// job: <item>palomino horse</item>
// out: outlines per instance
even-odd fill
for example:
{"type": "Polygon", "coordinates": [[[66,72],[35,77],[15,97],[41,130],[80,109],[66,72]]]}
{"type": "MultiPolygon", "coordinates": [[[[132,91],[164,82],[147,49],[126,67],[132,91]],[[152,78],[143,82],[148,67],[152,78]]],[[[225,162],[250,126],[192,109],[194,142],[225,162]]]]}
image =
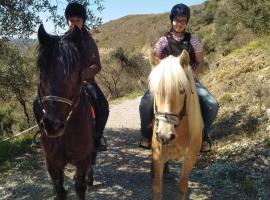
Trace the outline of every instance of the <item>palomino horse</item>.
{"type": "Polygon", "coordinates": [[[84,89],[83,75],[85,70],[82,64],[83,59],[88,59],[81,56],[81,46],[82,34],[80,30],[76,27],[71,31],[61,37],[47,34],[43,26],[41,24],[38,31],[38,38],[39,42],[37,64],[40,80],[38,90],[38,104],[42,109],[41,113],[34,107],[34,111],[40,127],[41,133],[41,137],[47,169],[51,177],[57,200],[63,200],[67,199],[66,191],[63,186],[64,176],[63,169],[69,162],[77,168],[75,176],[75,187],[77,199],[84,200],[87,183],[93,185],[93,173],[91,165],[93,164],[95,158],[93,137],[94,131],[94,120],[93,115],[89,114],[91,109],[86,96],[84,89]],[[88,174],[88,180],[85,179],[88,174]]]}
{"type": "Polygon", "coordinates": [[[184,49],[179,58],[177,57],[170,56],[162,60],[158,65],[154,67],[149,77],[149,88],[154,97],[155,107],[155,118],[152,141],[152,162],[153,177],[152,194],[153,200],[160,200],[162,197],[162,184],[164,164],[170,160],[178,160],[183,159],[182,172],[179,183],[179,199],[183,200],[188,189],[188,178],[194,165],[195,165],[201,147],[203,123],[201,115],[199,101],[191,68],[189,65],[189,55],[184,49]]]}

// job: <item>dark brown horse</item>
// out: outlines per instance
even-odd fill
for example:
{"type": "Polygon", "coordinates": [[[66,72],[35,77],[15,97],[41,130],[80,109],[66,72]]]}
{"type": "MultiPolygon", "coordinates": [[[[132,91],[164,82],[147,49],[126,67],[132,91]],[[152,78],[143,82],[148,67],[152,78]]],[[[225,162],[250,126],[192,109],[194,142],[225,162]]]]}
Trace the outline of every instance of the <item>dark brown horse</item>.
{"type": "Polygon", "coordinates": [[[64,176],[63,170],[68,163],[72,164],[77,168],[75,176],[75,187],[77,199],[84,200],[87,183],[93,185],[93,176],[92,165],[96,156],[93,152],[94,148],[93,136],[94,132],[94,117],[90,113],[91,107],[88,102],[84,89],[83,74],[85,69],[83,63],[85,58],[82,54],[81,50],[82,42],[82,32],[76,27],[63,36],[54,36],[47,34],[43,26],[41,24],[38,31],[38,38],[39,42],[37,64],[40,80],[38,90],[38,97],[39,103],[43,111],[35,114],[38,119],[42,135],[41,137],[47,169],[52,179],[53,185],[57,200],[67,199],[66,191],[63,186],[64,176]]]}

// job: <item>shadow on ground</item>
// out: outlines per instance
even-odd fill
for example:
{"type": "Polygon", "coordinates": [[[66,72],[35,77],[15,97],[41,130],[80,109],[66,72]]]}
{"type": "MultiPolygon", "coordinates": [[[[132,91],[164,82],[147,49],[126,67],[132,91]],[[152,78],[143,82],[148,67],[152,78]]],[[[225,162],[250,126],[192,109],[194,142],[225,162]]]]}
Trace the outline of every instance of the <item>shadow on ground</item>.
{"type": "MultiPolygon", "coordinates": [[[[150,156],[150,150],[138,149],[138,143],[140,136],[138,130],[125,129],[113,130],[107,129],[105,135],[108,141],[108,151],[100,153],[97,158],[94,175],[95,180],[94,187],[89,189],[87,193],[87,199],[110,200],[120,200],[124,199],[133,200],[151,200],[150,156]]],[[[269,191],[257,184],[265,185],[270,183],[269,175],[265,178],[261,178],[262,175],[270,174],[269,168],[266,164],[266,157],[257,158],[258,153],[265,156],[270,152],[262,148],[253,151],[250,160],[241,161],[237,162],[224,159],[216,160],[208,166],[200,167],[200,164],[194,169],[190,179],[190,189],[189,199],[210,199],[214,200],[243,199],[267,199],[270,195],[269,191]],[[250,162],[259,164],[250,168],[250,162]],[[253,169],[257,173],[250,173],[253,169]]],[[[25,199],[42,200],[53,199],[51,182],[45,170],[43,162],[39,152],[30,156],[42,167],[36,170],[20,170],[14,169],[3,173],[0,179],[0,195],[3,200],[11,199],[14,200],[27,200],[25,199]]],[[[171,163],[171,174],[164,181],[164,200],[172,200],[177,199],[177,185],[180,169],[180,164],[175,163],[171,163]]],[[[72,177],[74,173],[74,169],[69,166],[66,168],[65,187],[68,189],[69,199],[75,199],[72,177]]],[[[208,158],[201,156],[198,162],[203,162],[208,158]]]]}

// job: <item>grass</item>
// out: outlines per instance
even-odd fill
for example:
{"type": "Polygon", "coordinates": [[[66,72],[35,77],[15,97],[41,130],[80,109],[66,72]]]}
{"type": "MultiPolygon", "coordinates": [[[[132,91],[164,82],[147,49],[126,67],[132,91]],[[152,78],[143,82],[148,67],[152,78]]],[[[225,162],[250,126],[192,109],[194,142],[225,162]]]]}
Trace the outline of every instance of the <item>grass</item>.
{"type": "Polygon", "coordinates": [[[0,171],[2,171],[10,169],[12,166],[12,159],[17,156],[22,155],[26,153],[32,153],[32,150],[30,146],[32,139],[33,136],[31,134],[29,135],[24,137],[12,139],[8,141],[0,142],[0,171]]]}
{"type": "Polygon", "coordinates": [[[133,99],[135,98],[143,95],[145,91],[141,90],[137,90],[139,91],[134,91],[125,96],[115,99],[109,101],[109,103],[110,105],[119,104],[125,100],[133,99]]]}
{"type": "Polygon", "coordinates": [[[234,50],[231,55],[237,56],[242,54],[245,53],[256,51],[258,49],[259,49],[270,52],[270,36],[265,36],[267,37],[263,37],[259,39],[254,40],[249,43],[244,47],[239,49],[234,50]]]}

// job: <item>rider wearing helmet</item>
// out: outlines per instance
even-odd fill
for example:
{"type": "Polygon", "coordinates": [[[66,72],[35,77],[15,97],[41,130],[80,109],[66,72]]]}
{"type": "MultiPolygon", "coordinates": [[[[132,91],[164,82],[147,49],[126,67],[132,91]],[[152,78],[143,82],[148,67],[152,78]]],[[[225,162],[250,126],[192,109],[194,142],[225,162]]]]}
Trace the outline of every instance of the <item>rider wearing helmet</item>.
{"type": "Polygon", "coordinates": [[[76,2],[72,2],[68,4],[65,10],[65,17],[69,26],[70,30],[75,26],[81,29],[82,33],[82,48],[87,48],[87,51],[82,51],[82,55],[90,50],[90,55],[83,56],[89,58],[88,62],[84,64],[88,67],[87,74],[84,74],[85,79],[90,83],[86,86],[86,90],[91,101],[94,107],[96,115],[96,133],[95,137],[96,149],[98,151],[106,150],[106,144],[105,140],[101,140],[102,137],[104,139],[103,135],[103,131],[105,127],[108,118],[109,112],[108,102],[95,80],[95,75],[99,73],[101,69],[100,59],[98,50],[95,42],[87,28],[85,22],[87,19],[86,8],[85,10],[84,6],[76,2]]]}
{"type": "MultiPolygon", "coordinates": [[[[203,53],[203,49],[202,45],[196,36],[190,33],[185,30],[188,22],[190,18],[190,11],[189,7],[184,4],[176,4],[172,9],[169,17],[171,24],[171,30],[161,37],[159,39],[155,45],[154,50],[153,48],[154,55],[160,59],[162,59],[170,55],[176,56],[180,55],[183,49],[185,49],[188,51],[190,58],[190,64],[192,67],[195,81],[200,103],[202,115],[204,122],[205,127],[204,128],[203,141],[201,149],[201,152],[211,151],[211,144],[208,135],[211,125],[216,118],[219,106],[217,101],[214,97],[198,80],[198,74],[202,72],[204,63],[203,53]]],[[[151,144],[152,132],[153,106],[153,98],[151,94],[148,89],[142,98],[139,109],[140,109],[141,127],[142,138],[140,142],[140,146],[144,148],[150,148],[151,144]]]]}
{"type": "MultiPolygon", "coordinates": [[[[87,28],[85,24],[87,17],[86,10],[83,5],[76,2],[72,2],[67,5],[65,12],[65,17],[67,21],[69,28],[68,32],[72,30],[76,26],[81,30],[82,34],[82,45],[80,50],[84,58],[88,58],[85,63],[82,64],[86,66],[85,67],[84,73],[82,78],[88,82],[86,89],[89,99],[93,106],[95,111],[95,118],[96,122],[95,125],[96,133],[94,136],[95,141],[96,151],[102,151],[106,150],[106,144],[105,140],[103,136],[103,131],[105,127],[108,117],[109,113],[109,109],[107,100],[95,81],[95,75],[99,73],[101,69],[100,59],[98,50],[95,42],[87,28]]],[[[33,105],[34,113],[40,113],[40,106],[37,100],[35,100],[33,105]]],[[[34,145],[37,146],[38,144],[34,145]]]]}

